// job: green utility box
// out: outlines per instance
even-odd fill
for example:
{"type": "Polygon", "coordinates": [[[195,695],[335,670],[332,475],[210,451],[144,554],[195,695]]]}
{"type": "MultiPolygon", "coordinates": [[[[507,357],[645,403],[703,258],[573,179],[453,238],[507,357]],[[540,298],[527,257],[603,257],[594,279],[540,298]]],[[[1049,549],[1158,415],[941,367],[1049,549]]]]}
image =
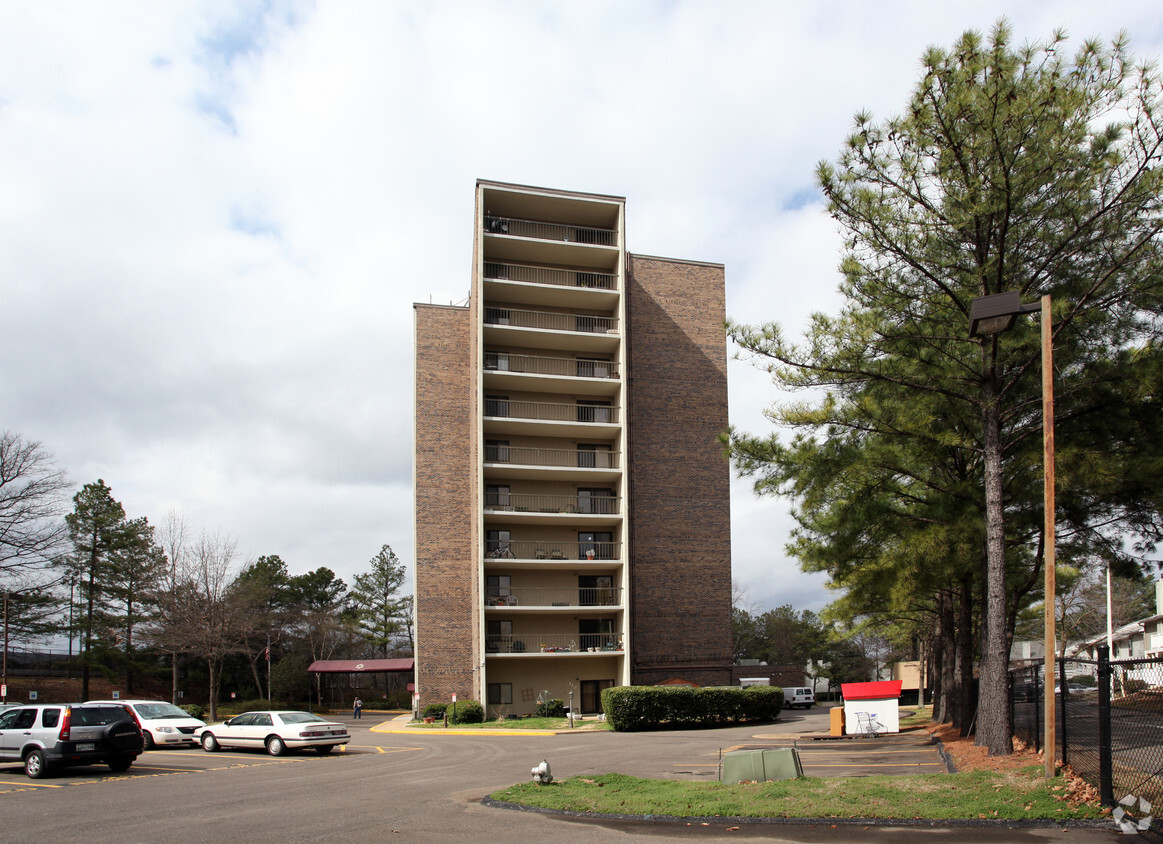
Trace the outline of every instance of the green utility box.
{"type": "Polygon", "coordinates": [[[751,781],[760,782],[798,778],[804,776],[797,748],[734,751],[723,755],[720,781],[727,784],[751,781]]]}

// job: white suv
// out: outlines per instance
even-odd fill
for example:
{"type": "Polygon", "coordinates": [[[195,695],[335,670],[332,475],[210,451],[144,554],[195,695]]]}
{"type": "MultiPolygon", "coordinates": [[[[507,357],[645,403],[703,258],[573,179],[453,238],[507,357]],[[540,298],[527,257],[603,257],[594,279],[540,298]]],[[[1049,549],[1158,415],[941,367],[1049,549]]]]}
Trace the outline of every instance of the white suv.
{"type": "Polygon", "coordinates": [[[194,734],[197,729],[205,726],[204,722],[191,716],[187,712],[168,702],[149,700],[120,700],[116,701],[101,701],[101,703],[123,705],[129,707],[137,717],[142,729],[145,751],[161,746],[198,747],[199,743],[194,734]]]}

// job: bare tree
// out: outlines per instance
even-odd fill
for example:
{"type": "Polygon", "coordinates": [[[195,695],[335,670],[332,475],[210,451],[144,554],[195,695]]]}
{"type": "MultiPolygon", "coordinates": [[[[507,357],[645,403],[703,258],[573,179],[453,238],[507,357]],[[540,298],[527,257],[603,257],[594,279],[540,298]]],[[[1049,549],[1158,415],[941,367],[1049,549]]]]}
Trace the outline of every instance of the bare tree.
{"type": "MultiPolygon", "coordinates": [[[[157,541],[166,558],[166,566],[159,579],[158,590],[159,596],[172,596],[178,586],[178,571],[184,566],[188,549],[190,529],[184,516],[172,508],[166,515],[157,531],[157,541]]],[[[164,599],[157,601],[157,613],[155,629],[167,628],[173,620],[166,615],[173,607],[173,600],[164,599]]],[[[171,702],[176,704],[178,699],[178,650],[169,650],[171,661],[171,702]]]]}
{"type": "Polygon", "coordinates": [[[156,626],[153,639],[172,652],[183,652],[205,659],[210,682],[209,713],[211,720],[215,719],[222,664],[228,654],[239,652],[241,640],[249,629],[249,620],[246,603],[238,599],[231,570],[237,547],[234,539],[203,531],[183,555],[175,569],[175,584],[169,595],[161,596],[165,624],[156,626]]]}
{"type": "Polygon", "coordinates": [[[4,431],[0,436],[0,577],[7,583],[27,585],[44,569],[51,565],[64,546],[68,535],[61,517],[68,508],[68,495],[71,485],[64,471],[56,466],[52,455],[38,442],[24,440],[19,433],[4,431]]]}

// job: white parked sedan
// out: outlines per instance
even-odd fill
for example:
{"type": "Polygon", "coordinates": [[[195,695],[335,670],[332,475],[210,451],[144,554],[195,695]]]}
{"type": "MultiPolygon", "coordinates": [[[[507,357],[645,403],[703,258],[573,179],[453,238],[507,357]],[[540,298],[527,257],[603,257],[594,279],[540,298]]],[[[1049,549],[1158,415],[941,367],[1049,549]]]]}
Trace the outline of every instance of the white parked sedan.
{"type": "Polygon", "coordinates": [[[348,743],[349,735],[345,725],[325,720],[311,713],[298,711],[258,711],[243,713],[220,724],[207,725],[195,732],[205,752],[213,752],[226,747],[249,748],[264,748],[273,756],[279,756],[293,749],[313,747],[319,755],[330,753],[334,748],[348,743]]]}

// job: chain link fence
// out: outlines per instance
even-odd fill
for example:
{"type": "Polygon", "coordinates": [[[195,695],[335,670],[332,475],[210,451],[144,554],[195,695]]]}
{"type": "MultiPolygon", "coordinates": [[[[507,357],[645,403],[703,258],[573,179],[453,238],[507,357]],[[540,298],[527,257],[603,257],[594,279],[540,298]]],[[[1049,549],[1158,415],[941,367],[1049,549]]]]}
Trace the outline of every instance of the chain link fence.
{"type": "MultiPolygon", "coordinates": [[[[1104,804],[1111,805],[1127,796],[1145,799],[1154,805],[1163,805],[1163,658],[1109,661],[1106,646],[1100,646],[1097,660],[1059,659],[1055,674],[1055,716],[1058,758],[1098,790],[1104,804]]],[[[1039,663],[1011,670],[1011,707],[1015,738],[1041,751],[1044,737],[1043,666],[1039,663]]]]}

